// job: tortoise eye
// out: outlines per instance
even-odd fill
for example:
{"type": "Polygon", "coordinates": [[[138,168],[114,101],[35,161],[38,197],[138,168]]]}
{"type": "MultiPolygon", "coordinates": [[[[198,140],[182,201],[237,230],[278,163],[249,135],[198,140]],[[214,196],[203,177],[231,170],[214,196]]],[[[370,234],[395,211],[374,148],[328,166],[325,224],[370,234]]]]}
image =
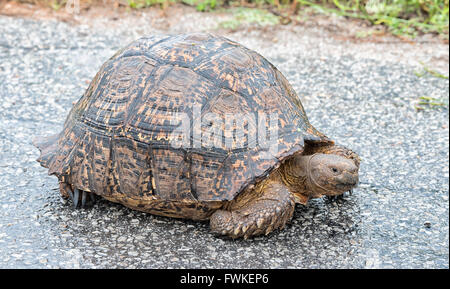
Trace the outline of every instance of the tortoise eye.
{"type": "Polygon", "coordinates": [[[339,170],[336,168],[334,167],[330,169],[334,172],[332,173],[338,173],[339,170]]]}

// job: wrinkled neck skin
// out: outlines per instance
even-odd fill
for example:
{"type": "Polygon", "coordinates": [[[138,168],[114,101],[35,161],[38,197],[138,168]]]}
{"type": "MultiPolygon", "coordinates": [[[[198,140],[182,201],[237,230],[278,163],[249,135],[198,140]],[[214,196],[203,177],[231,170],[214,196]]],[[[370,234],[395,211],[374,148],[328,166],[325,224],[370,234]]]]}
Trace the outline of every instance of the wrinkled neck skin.
{"type": "Polygon", "coordinates": [[[283,165],[280,166],[278,170],[278,174],[284,184],[288,187],[290,192],[294,194],[296,203],[300,203],[306,205],[307,201],[311,198],[316,198],[322,196],[326,191],[313,183],[309,174],[309,165],[310,159],[314,156],[310,155],[305,156],[294,157],[285,161],[283,165]]]}

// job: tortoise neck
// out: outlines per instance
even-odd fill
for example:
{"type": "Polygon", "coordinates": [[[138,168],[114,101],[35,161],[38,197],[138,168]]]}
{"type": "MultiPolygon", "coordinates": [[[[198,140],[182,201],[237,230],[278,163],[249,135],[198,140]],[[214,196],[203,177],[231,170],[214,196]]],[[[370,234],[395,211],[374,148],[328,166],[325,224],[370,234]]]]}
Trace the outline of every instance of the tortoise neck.
{"type": "Polygon", "coordinates": [[[293,193],[297,194],[308,195],[308,193],[311,189],[311,185],[308,171],[308,167],[309,161],[312,156],[295,156],[285,161],[283,165],[279,169],[279,173],[281,178],[283,182],[289,189],[293,193]]]}

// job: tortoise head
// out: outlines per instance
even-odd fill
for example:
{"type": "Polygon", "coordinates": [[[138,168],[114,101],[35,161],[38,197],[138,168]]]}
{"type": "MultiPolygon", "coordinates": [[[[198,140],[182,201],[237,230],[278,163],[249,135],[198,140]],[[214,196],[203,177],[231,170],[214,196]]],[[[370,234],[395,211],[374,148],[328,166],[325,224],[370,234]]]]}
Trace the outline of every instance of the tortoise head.
{"type": "Polygon", "coordinates": [[[357,186],[359,179],[358,172],[359,168],[354,160],[339,155],[318,153],[306,157],[304,162],[308,184],[312,193],[311,197],[318,197],[323,195],[332,196],[340,195],[348,191],[350,191],[357,186]]]}

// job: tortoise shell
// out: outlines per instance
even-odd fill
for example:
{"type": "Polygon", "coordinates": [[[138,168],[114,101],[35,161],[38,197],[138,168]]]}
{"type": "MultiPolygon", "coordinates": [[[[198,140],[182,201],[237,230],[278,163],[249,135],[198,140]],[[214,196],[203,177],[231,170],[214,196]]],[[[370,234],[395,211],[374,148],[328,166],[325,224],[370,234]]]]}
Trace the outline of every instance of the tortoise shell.
{"type": "Polygon", "coordinates": [[[103,65],[81,98],[70,111],[61,133],[37,142],[42,154],[38,161],[60,180],[80,189],[98,194],[110,200],[127,203],[129,199],[139,200],[139,204],[156,200],[191,202],[202,202],[231,200],[245,188],[266,176],[286,158],[294,154],[302,152],[306,142],[319,144],[333,142],[310,125],[300,100],[284,76],[267,60],[256,52],[226,38],[209,34],[185,34],[187,35],[145,37],[135,41],[119,51],[103,65]],[[249,140],[241,148],[229,148],[222,145],[211,147],[174,147],[168,138],[177,126],[169,122],[169,115],[176,113],[192,114],[194,105],[199,105],[202,117],[212,112],[220,116],[245,114],[276,113],[278,117],[278,151],[270,157],[262,157],[261,153],[267,150],[258,144],[251,146],[249,140]]]}

